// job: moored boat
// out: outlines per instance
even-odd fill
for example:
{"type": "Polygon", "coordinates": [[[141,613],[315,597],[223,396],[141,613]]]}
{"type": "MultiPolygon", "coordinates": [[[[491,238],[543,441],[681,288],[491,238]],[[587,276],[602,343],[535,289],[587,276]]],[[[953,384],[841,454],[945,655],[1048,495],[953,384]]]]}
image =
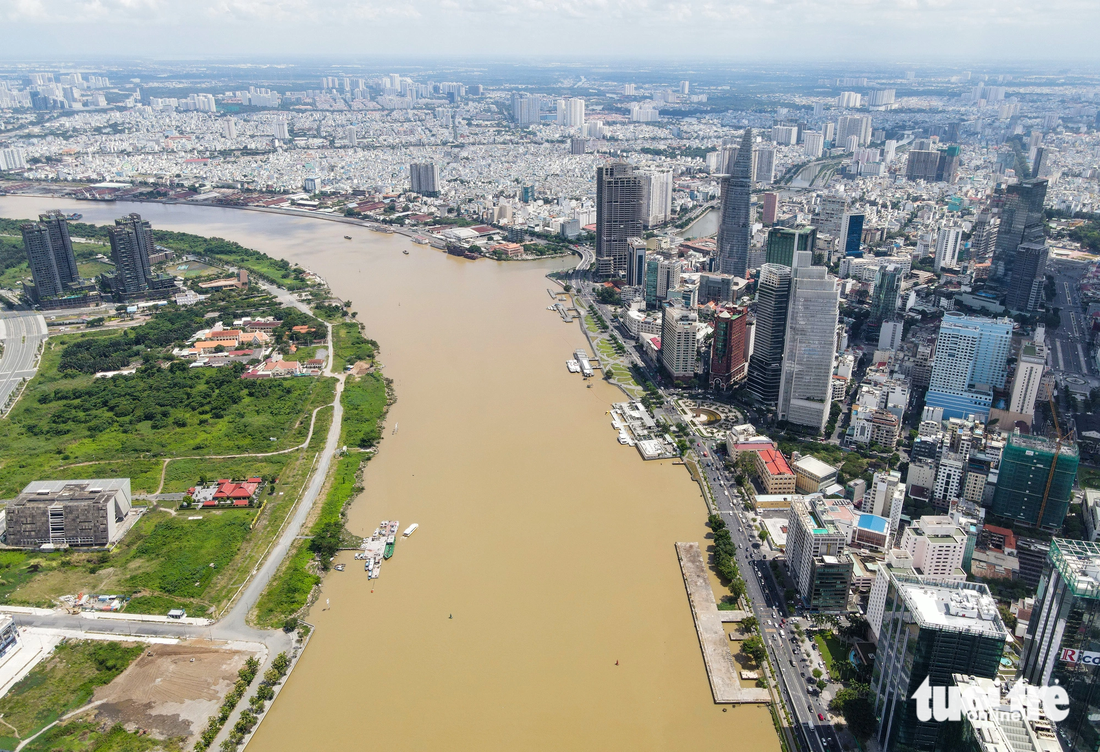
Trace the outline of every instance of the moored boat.
{"type": "Polygon", "coordinates": [[[403,537],[407,538],[413,534],[419,527],[418,523],[414,523],[404,530],[403,537]]]}

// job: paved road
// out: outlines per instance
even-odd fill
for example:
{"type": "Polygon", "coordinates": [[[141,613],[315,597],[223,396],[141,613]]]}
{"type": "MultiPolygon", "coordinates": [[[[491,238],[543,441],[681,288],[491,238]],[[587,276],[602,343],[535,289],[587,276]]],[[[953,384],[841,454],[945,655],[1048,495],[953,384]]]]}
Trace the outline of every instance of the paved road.
{"type": "Polygon", "coordinates": [[[38,348],[47,338],[47,328],[45,320],[40,313],[25,311],[11,311],[0,314],[0,339],[4,347],[3,354],[0,358],[0,408],[6,404],[9,397],[21,384],[24,378],[28,380],[34,376],[37,367],[36,358],[38,348]]]}
{"type": "Polygon", "coordinates": [[[1060,377],[1076,376],[1086,380],[1092,387],[1100,384],[1089,358],[1089,329],[1084,315],[1081,310],[1080,280],[1087,268],[1086,264],[1080,262],[1060,261],[1053,264],[1047,272],[1055,277],[1055,297],[1051,304],[1061,310],[1061,327],[1047,330],[1047,338],[1050,349],[1050,366],[1060,377]]]}

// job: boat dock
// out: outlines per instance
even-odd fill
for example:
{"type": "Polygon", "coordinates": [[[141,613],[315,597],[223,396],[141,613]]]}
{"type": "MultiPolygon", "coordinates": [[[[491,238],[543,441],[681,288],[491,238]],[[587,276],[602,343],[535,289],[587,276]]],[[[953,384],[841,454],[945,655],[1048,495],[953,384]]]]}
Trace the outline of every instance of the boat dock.
{"type": "Polygon", "coordinates": [[[720,614],[717,608],[707,573],[705,561],[698,542],[676,542],[676,548],[692,613],[696,627],[704,662],[710,683],[714,702],[720,704],[767,703],[772,700],[768,689],[741,686],[737,670],[720,614]]]}
{"type": "Polygon", "coordinates": [[[554,304],[554,308],[566,323],[571,323],[573,319],[573,315],[569,311],[561,302],[554,304]]]}
{"type": "Polygon", "coordinates": [[[582,375],[586,378],[594,376],[594,371],[592,367],[586,351],[582,349],[575,350],[574,356],[575,360],[579,363],[582,375]]]}

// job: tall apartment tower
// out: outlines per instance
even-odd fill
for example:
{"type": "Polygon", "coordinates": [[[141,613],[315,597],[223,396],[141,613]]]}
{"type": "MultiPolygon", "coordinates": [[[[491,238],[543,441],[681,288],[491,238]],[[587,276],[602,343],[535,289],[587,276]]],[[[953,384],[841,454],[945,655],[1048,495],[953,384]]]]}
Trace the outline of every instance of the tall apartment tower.
{"type": "Polygon", "coordinates": [[[63,287],[51,242],[49,229],[45,226],[37,223],[26,223],[20,226],[34,286],[33,296],[36,301],[56,297],[62,293],[63,287]]]}
{"type": "Polygon", "coordinates": [[[643,188],[643,212],[642,221],[643,227],[648,228],[654,227],[668,220],[671,215],[673,184],[673,176],[670,170],[642,172],[643,188]]]}
{"type": "Polygon", "coordinates": [[[955,673],[992,679],[996,676],[1009,634],[999,614],[996,603],[985,584],[946,580],[890,572],[871,683],[879,729],[878,742],[884,752],[904,749],[928,752],[947,748],[945,736],[951,726],[933,719],[923,723],[917,716],[917,704],[910,699],[926,679],[932,687],[951,687],[955,673]]]}
{"type": "Polygon", "coordinates": [[[750,359],[747,385],[750,392],[758,399],[766,404],[777,404],[779,396],[779,389],[791,285],[791,269],[786,265],[765,263],[761,268],[757,290],[756,315],[752,354],[750,359]]]}
{"type": "Polygon", "coordinates": [[[941,321],[935,349],[934,361],[925,403],[929,407],[943,408],[943,419],[966,418],[972,414],[984,420],[988,415],[992,400],[992,389],[1004,389],[1007,373],[1007,361],[1010,350],[1013,321],[1007,318],[993,319],[947,312],[941,321]]]}
{"type": "Polygon", "coordinates": [[[596,253],[597,273],[604,278],[623,275],[626,271],[629,250],[628,239],[642,236],[643,204],[644,190],[642,177],[635,173],[632,165],[622,162],[615,162],[596,169],[596,253]]]}
{"type": "Polygon", "coordinates": [[[1095,721],[1100,712],[1100,678],[1095,662],[1100,645],[1095,636],[1100,621],[1100,543],[1056,538],[1051,541],[1024,640],[1018,676],[1035,686],[1059,685],[1069,694],[1068,717],[1057,724],[1066,749],[1083,752],[1100,748],[1100,734],[1095,721]]]}
{"type": "Polygon", "coordinates": [[[695,312],[676,305],[666,307],[663,314],[660,356],[661,364],[668,375],[675,381],[688,381],[694,377],[697,346],[697,339],[696,335],[698,318],[695,312]]]}
{"type": "Polygon", "coordinates": [[[902,276],[902,268],[895,264],[883,264],[877,269],[870,307],[870,315],[867,322],[869,328],[879,327],[885,321],[892,317],[896,311],[902,276]]]}
{"type": "Polygon", "coordinates": [[[840,232],[841,250],[845,256],[861,256],[862,235],[866,214],[862,213],[845,212],[841,224],[840,232]]]}
{"type": "Polygon", "coordinates": [[[425,196],[439,196],[439,169],[435,163],[410,163],[410,191],[425,196]]]}
{"type": "Polygon", "coordinates": [[[722,212],[717,241],[718,271],[747,279],[748,255],[751,232],[751,198],[753,163],[753,136],[751,128],[746,128],[741,144],[731,166],[731,173],[721,180],[721,202],[722,212]]]}
{"type": "Polygon", "coordinates": [[[956,266],[963,232],[959,227],[944,226],[939,229],[936,240],[934,263],[934,271],[939,272],[945,266],[952,268],[956,266]]]}
{"type": "Polygon", "coordinates": [[[1016,521],[1030,527],[1056,531],[1062,526],[1071,498],[1079,461],[1078,449],[1072,441],[1057,442],[1042,436],[1028,436],[1012,433],[1002,452],[999,473],[992,504],[992,513],[999,517],[1016,521]]]}
{"type": "Polygon", "coordinates": [[[540,119],[541,96],[537,95],[532,95],[525,93],[513,93],[511,102],[513,119],[518,126],[525,126],[539,123],[540,119]]]}
{"type": "Polygon", "coordinates": [[[778,264],[793,268],[796,253],[803,252],[814,253],[816,243],[817,229],[809,226],[802,226],[797,228],[775,227],[771,228],[768,232],[765,258],[767,263],[778,264]]]}
{"type": "Polygon", "coordinates": [[[712,341],[709,368],[709,381],[712,387],[727,388],[745,378],[747,365],[745,353],[746,347],[746,332],[747,314],[742,308],[721,308],[714,318],[714,333],[712,341]]]}
{"type": "Polygon", "coordinates": [[[60,279],[63,284],[78,282],[80,278],[66,220],[64,216],[60,211],[54,210],[39,215],[39,221],[48,231],[52,250],[60,279]]]}
{"type": "Polygon", "coordinates": [[[1048,181],[1044,179],[1029,179],[1009,186],[1006,190],[1001,214],[1001,218],[994,246],[994,267],[998,276],[1007,276],[1011,274],[1014,261],[1014,254],[1018,246],[1025,241],[1028,228],[1038,228],[1041,238],[1042,213],[1048,186],[1048,181]]]}
{"type": "Polygon", "coordinates": [[[136,212],[116,220],[115,226],[108,229],[108,233],[114,261],[116,266],[116,277],[120,283],[120,290],[125,296],[148,290],[152,276],[149,257],[155,250],[150,222],[143,220],[136,212]]]}
{"type": "Polygon", "coordinates": [[[778,206],[778,194],[771,192],[766,192],[763,196],[762,223],[769,226],[775,224],[778,206]]]}
{"type": "Polygon", "coordinates": [[[1021,347],[1020,353],[1012,383],[1012,394],[1009,408],[1011,412],[1031,415],[1034,411],[1039,385],[1044,373],[1046,365],[1046,349],[1043,344],[1031,341],[1025,341],[1021,347]]]}
{"type": "Polygon", "coordinates": [[[818,503],[821,497],[810,497],[807,501],[797,497],[791,501],[788,519],[788,532],[786,553],[789,570],[804,605],[812,610],[833,613],[846,611],[848,594],[852,571],[851,560],[843,556],[847,535],[818,503]]]}
{"type": "Polygon", "coordinates": [[[1012,272],[1009,282],[1005,305],[1010,311],[1031,312],[1037,310],[1042,300],[1046,266],[1049,252],[1045,243],[1040,240],[1039,242],[1025,242],[1018,245],[1013,254],[1012,272]]]}
{"type": "Polygon", "coordinates": [[[836,353],[836,330],[839,313],[840,289],[836,278],[829,275],[827,268],[810,266],[810,254],[801,252],[796,255],[796,266],[792,274],[790,301],[784,347],[777,415],[779,419],[823,431],[830,413],[833,375],[836,353]]]}

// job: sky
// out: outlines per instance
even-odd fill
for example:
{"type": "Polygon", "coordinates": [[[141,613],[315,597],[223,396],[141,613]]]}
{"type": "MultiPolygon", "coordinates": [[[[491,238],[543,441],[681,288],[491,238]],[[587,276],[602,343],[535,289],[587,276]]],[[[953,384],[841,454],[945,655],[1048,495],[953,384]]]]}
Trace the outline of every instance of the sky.
{"type": "Polygon", "coordinates": [[[358,57],[396,56],[408,58],[455,56],[492,59],[538,56],[566,59],[621,57],[660,59],[681,58],[769,62],[820,61],[939,62],[973,60],[1100,64],[1100,47],[1094,40],[1100,25],[1100,0],[732,0],[0,0],[0,57],[34,59],[90,57],[143,57],[178,58],[279,56],[358,57]]]}

